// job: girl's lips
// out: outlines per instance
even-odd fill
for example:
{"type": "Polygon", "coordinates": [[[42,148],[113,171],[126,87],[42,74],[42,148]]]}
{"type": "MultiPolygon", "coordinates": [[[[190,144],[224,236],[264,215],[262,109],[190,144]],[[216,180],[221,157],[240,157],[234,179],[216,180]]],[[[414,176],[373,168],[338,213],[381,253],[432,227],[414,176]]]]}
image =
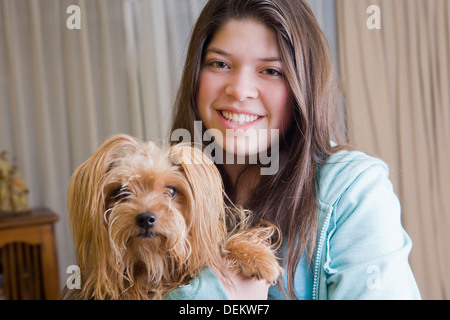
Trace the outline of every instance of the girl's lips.
{"type": "Polygon", "coordinates": [[[243,113],[235,113],[231,111],[225,110],[217,110],[218,117],[221,122],[226,128],[233,129],[245,129],[249,128],[258,123],[265,117],[263,116],[255,115],[243,113]]]}
{"type": "Polygon", "coordinates": [[[258,119],[259,117],[260,116],[256,115],[241,113],[237,113],[225,110],[222,110],[221,113],[224,118],[228,119],[228,120],[241,125],[252,122],[258,119]]]}

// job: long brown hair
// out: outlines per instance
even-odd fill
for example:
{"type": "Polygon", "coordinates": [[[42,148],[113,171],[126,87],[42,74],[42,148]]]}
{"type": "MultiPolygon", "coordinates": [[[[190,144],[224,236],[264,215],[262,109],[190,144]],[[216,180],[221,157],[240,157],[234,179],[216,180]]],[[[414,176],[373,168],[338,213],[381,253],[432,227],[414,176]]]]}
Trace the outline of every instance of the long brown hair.
{"type": "MultiPolygon", "coordinates": [[[[278,224],[288,245],[285,260],[287,267],[288,296],[295,299],[294,284],[295,272],[302,254],[306,253],[311,263],[315,244],[318,214],[318,203],[316,191],[317,166],[324,163],[334,150],[330,143],[333,134],[339,137],[332,123],[338,102],[335,75],[327,42],[312,11],[304,0],[210,0],[203,9],[193,30],[183,75],[175,104],[172,126],[172,131],[179,128],[187,129],[194,136],[194,121],[200,120],[196,105],[203,55],[208,45],[217,30],[231,19],[252,19],[266,25],[275,31],[280,49],[284,76],[290,89],[294,117],[292,126],[280,141],[279,162],[279,171],[274,175],[261,177],[246,206],[253,211],[255,222],[263,219],[278,224]]],[[[228,195],[233,199],[234,188],[224,170],[221,170],[228,195]]]]}

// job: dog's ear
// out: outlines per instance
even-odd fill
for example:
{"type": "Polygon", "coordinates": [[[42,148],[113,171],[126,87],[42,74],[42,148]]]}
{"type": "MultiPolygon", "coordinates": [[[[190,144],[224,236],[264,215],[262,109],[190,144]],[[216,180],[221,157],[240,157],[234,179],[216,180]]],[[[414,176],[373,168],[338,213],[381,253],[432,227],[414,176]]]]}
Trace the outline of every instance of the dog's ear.
{"type": "Polygon", "coordinates": [[[205,256],[210,264],[216,265],[220,262],[215,261],[220,254],[219,250],[226,233],[223,183],[219,172],[214,164],[199,148],[193,147],[187,144],[178,144],[172,146],[170,150],[171,160],[173,164],[180,166],[189,183],[192,194],[190,204],[188,220],[189,233],[192,238],[191,244],[194,247],[192,260],[196,260],[205,262],[205,256]]]}
{"type": "Polygon", "coordinates": [[[103,194],[103,182],[108,171],[121,149],[134,148],[138,142],[135,138],[125,135],[116,135],[106,140],[89,159],[79,166],[74,172],[70,181],[68,193],[68,203],[69,219],[78,259],[78,264],[81,270],[85,288],[91,288],[102,292],[84,292],[88,296],[81,297],[88,299],[94,297],[99,298],[108,294],[105,288],[109,285],[114,285],[109,278],[114,266],[114,261],[109,261],[111,256],[108,233],[104,219],[106,194],[103,194]]]}

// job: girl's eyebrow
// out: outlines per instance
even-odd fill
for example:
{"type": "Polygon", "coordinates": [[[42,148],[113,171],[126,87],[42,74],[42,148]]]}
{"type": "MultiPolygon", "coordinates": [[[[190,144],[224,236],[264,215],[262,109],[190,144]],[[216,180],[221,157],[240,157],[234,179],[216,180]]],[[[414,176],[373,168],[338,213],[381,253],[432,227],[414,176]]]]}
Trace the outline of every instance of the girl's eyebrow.
{"type": "Polygon", "coordinates": [[[210,52],[219,54],[220,55],[228,56],[232,56],[231,54],[224,51],[220,49],[213,47],[209,47],[208,49],[207,47],[206,53],[210,52]]]}
{"type": "MultiPolygon", "coordinates": [[[[232,57],[233,55],[221,49],[214,47],[210,47],[208,48],[207,48],[205,53],[210,53],[208,52],[214,53],[228,57],[232,57]]],[[[281,62],[281,58],[277,56],[273,57],[258,58],[257,61],[270,62],[281,62]]]]}

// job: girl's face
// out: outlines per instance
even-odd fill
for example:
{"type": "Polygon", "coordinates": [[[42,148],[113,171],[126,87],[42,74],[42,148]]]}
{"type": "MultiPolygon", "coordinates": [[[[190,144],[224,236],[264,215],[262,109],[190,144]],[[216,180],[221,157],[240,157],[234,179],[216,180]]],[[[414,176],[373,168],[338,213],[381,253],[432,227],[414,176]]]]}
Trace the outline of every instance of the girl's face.
{"type": "Polygon", "coordinates": [[[293,116],[289,97],[290,89],[283,75],[280,51],[275,33],[265,25],[253,20],[229,20],[215,34],[206,50],[200,75],[197,105],[201,119],[207,129],[218,129],[222,133],[223,141],[217,140],[223,149],[236,155],[251,155],[267,150],[271,144],[271,130],[277,129],[280,136],[290,127],[293,116]],[[235,137],[227,142],[227,129],[231,129],[228,134],[233,133],[235,137]]]}

